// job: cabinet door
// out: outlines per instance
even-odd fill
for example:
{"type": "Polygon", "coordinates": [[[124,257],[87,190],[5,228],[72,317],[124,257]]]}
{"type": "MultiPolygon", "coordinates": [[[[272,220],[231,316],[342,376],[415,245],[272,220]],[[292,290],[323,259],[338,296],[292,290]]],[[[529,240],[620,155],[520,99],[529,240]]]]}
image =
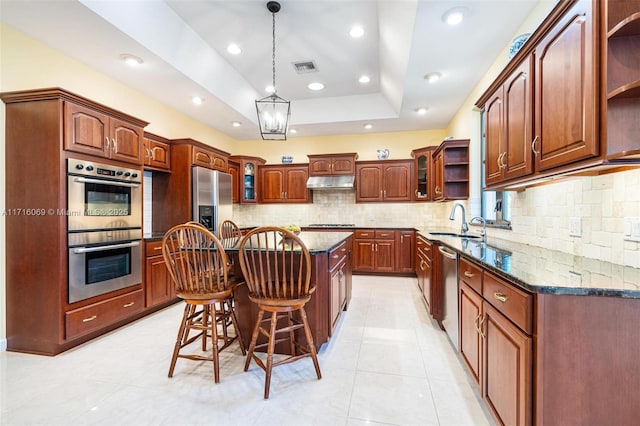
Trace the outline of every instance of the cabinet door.
{"type": "Polygon", "coordinates": [[[543,170],[568,164],[575,161],[598,155],[596,104],[598,97],[596,91],[596,72],[599,68],[594,56],[594,42],[591,0],[581,0],[576,3],[541,42],[535,51],[536,64],[535,75],[536,94],[535,99],[535,142],[532,147],[535,151],[535,170],[543,170]]]}
{"type": "Polygon", "coordinates": [[[395,164],[385,165],[384,169],[383,192],[383,199],[386,201],[410,201],[412,192],[411,189],[412,176],[411,169],[411,163],[405,164],[395,164]]]}
{"type": "Polygon", "coordinates": [[[381,272],[394,272],[396,268],[395,267],[395,240],[375,240],[375,255],[374,253],[375,260],[375,270],[381,272]]]}
{"type": "Polygon", "coordinates": [[[311,175],[332,175],[332,162],[330,158],[318,158],[316,159],[311,159],[309,162],[309,171],[311,175]]]}
{"type": "Polygon", "coordinates": [[[145,293],[146,307],[150,307],[170,300],[175,297],[175,291],[166,265],[162,256],[155,256],[147,258],[146,263],[145,293]]]}
{"type": "Polygon", "coordinates": [[[421,260],[423,266],[421,268],[421,272],[423,279],[423,286],[422,293],[428,307],[428,312],[433,316],[435,311],[433,310],[435,309],[432,286],[432,275],[433,269],[431,260],[425,257],[421,260]]]}
{"type": "Polygon", "coordinates": [[[533,173],[533,151],[531,150],[532,138],[532,100],[531,96],[532,90],[532,63],[531,58],[527,58],[512,74],[505,84],[504,89],[504,138],[503,142],[504,152],[500,162],[503,170],[503,179],[509,179],[527,175],[533,173]]]}
{"type": "Polygon", "coordinates": [[[414,272],[415,266],[414,268],[415,235],[414,231],[396,231],[396,272],[409,273],[414,272]]]}
{"type": "Polygon", "coordinates": [[[503,167],[501,162],[504,151],[504,144],[503,140],[504,136],[503,88],[501,86],[487,103],[485,107],[484,115],[485,125],[485,181],[487,185],[503,180],[503,167]]]}
{"type": "Polygon", "coordinates": [[[485,336],[483,343],[483,361],[484,369],[483,373],[482,394],[492,412],[500,424],[511,425],[531,425],[532,403],[532,339],[522,332],[504,316],[485,302],[483,303],[484,319],[481,328],[485,336]]]}
{"type": "Polygon", "coordinates": [[[368,239],[360,240],[362,239],[356,239],[354,244],[353,269],[360,272],[365,271],[373,271],[375,266],[374,259],[374,250],[375,244],[374,240],[368,239]]]}
{"type": "Polygon", "coordinates": [[[308,167],[285,167],[284,171],[285,173],[285,202],[308,202],[310,198],[309,191],[306,186],[307,181],[309,176],[308,167]]]}
{"type": "Polygon", "coordinates": [[[65,122],[64,149],[81,153],[103,157],[109,157],[110,139],[108,117],[104,114],[95,111],[69,102],[65,102],[64,107],[65,122]]]}
{"type": "Polygon", "coordinates": [[[238,164],[233,163],[229,162],[228,165],[228,172],[232,177],[231,182],[232,180],[232,203],[239,203],[240,198],[239,193],[239,172],[240,168],[238,164]]]}
{"type": "Polygon", "coordinates": [[[411,151],[414,156],[414,201],[431,201],[433,185],[432,181],[433,177],[433,164],[432,154],[435,147],[434,147],[411,151]]]}
{"type": "Polygon", "coordinates": [[[470,287],[460,280],[459,298],[460,314],[459,334],[460,338],[460,354],[463,360],[476,384],[480,387],[482,359],[481,346],[482,342],[480,333],[478,331],[478,326],[482,313],[482,298],[470,287]]]}
{"type": "Polygon", "coordinates": [[[284,172],[282,168],[260,168],[259,177],[260,184],[259,199],[259,203],[280,203],[284,198],[284,172]]]}
{"type": "Polygon", "coordinates": [[[204,166],[202,167],[212,168],[213,160],[213,153],[194,146],[193,149],[193,156],[192,161],[193,165],[204,166]]]}
{"type": "Polygon", "coordinates": [[[240,201],[242,203],[256,203],[257,199],[257,193],[256,176],[258,173],[258,163],[254,161],[250,161],[242,160],[240,164],[239,189],[240,201]]]}
{"type": "Polygon", "coordinates": [[[382,190],[383,170],[381,165],[356,165],[356,179],[357,183],[356,192],[356,201],[360,201],[364,202],[371,201],[382,201],[382,190]]]}
{"type": "Polygon", "coordinates": [[[434,200],[444,200],[444,163],[443,152],[440,152],[435,156],[434,161],[434,187],[433,192],[434,196],[434,200]]]}
{"type": "Polygon", "coordinates": [[[334,157],[332,165],[332,173],[336,175],[353,175],[355,172],[355,164],[353,156],[346,156],[344,157],[334,157]]]}
{"type": "Polygon", "coordinates": [[[143,132],[142,128],[130,124],[124,121],[112,117],[109,122],[111,141],[111,158],[135,164],[142,164],[143,160],[142,152],[143,142],[143,132]]]}
{"type": "Polygon", "coordinates": [[[166,170],[170,170],[170,146],[165,143],[148,139],[144,139],[146,153],[145,160],[145,164],[152,167],[166,170]]]}
{"type": "Polygon", "coordinates": [[[341,307],[340,301],[341,271],[340,267],[335,267],[330,273],[330,329],[332,330],[340,315],[341,307]]]}

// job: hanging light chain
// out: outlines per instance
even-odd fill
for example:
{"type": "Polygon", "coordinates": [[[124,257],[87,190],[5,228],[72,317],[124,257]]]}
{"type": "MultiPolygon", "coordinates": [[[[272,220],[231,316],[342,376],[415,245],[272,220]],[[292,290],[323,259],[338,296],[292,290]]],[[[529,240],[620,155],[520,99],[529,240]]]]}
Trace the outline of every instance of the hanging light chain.
{"type": "Polygon", "coordinates": [[[272,83],[274,90],[274,94],[277,93],[275,79],[276,70],[275,59],[275,14],[276,13],[272,12],[272,83]]]}

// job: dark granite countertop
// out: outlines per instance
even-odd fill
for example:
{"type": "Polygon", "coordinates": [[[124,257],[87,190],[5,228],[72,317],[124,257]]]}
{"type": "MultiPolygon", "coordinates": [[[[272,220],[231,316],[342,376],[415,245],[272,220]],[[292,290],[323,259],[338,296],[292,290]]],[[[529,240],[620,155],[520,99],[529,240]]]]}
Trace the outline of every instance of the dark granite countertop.
{"type": "MultiPolygon", "coordinates": [[[[338,246],[346,239],[354,234],[351,232],[320,232],[304,231],[299,234],[300,238],[309,250],[310,254],[316,254],[327,253],[338,246]]],[[[237,252],[240,238],[235,238],[221,241],[226,251],[230,253],[237,252]]]]}
{"type": "MultiPolygon", "coordinates": [[[[151,233],[144,233],[143,235],[143,239],[148,242],[151,241],[155,241],[160,240],[164,237],[165,233],[166,232],[153,232],[151,233]]],[[[238,226],[241,231],[254,229],[257,226],[253,225],[238,225],[238,226]]]]}
{"type": "Polygon", "coordinates": [[[631,298],[640,298],[640,269],[570,254],[539,247],[504,240],[488,238],[485,244],[481,240],[433,235],[426,230],[418,232],[429,240],[438,241],[486,267],[490,271],[533,293],[609,296],[631,298]]]}

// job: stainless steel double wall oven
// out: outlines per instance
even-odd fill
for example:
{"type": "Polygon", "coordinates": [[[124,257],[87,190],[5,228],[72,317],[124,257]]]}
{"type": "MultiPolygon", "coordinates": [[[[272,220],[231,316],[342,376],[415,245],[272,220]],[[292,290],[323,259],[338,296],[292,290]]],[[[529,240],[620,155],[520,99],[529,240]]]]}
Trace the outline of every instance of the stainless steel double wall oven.
{"type": "Polygon", "coordinates": [[[67,159],[68,253],[69,303],[75,302],[141,283],[142,275],[142,171],[133,169],[77,159],[67,159]]]}

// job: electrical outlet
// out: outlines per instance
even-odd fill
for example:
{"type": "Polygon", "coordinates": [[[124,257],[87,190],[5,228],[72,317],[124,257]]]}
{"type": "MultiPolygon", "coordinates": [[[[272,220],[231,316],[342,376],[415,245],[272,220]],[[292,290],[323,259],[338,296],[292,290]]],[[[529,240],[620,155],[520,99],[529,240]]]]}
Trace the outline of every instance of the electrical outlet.
{"type": "Polygon", "coordinates": [[[624,237],[623,237],[625,241],[631,241],[640,242],[640,217],[628,217],[624,219],[624,237]]]}
{"type": "Polygon", "coordinates": [[[569,236],[581,237],[582,235],[581,218],[579,217],[570,217],[569,220],[569,236]]]}
{"type": "Polygon", "coordinates": [[[582,278],[581,274],[578,273],[573,271],[569,271],[570,286],[575,287],[580,287],[582,283],[582,278]]]}

